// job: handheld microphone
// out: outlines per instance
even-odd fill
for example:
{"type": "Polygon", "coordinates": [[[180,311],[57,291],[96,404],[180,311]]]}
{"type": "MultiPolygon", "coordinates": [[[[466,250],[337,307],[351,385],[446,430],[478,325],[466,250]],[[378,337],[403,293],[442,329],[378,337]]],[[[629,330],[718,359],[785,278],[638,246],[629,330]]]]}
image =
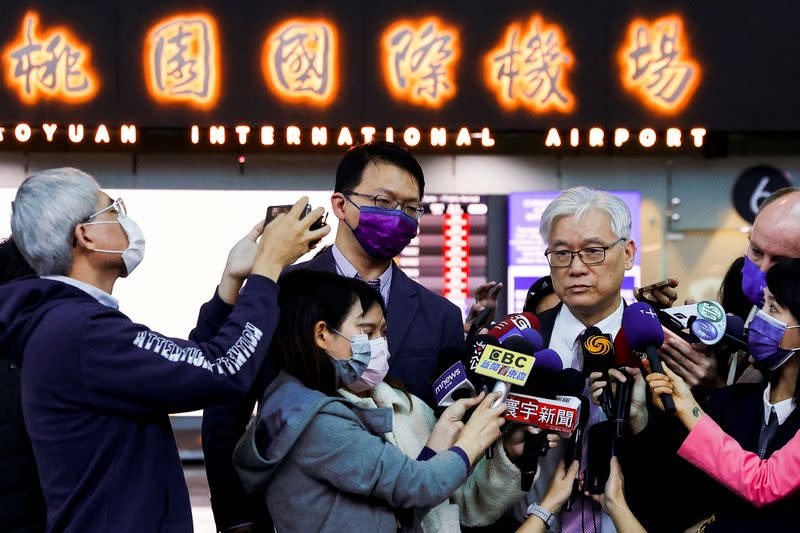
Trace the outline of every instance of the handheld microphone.
{"type": "Polygon", "coordinates": [[[442,407],[448,407],[460,399],[473,397],[477,394],[474,386],[468,378],[466,368],[462,361],[457,361],[435,380],[433,387],[434,399],[437,406],[442,407]]]}
{"type": "Polygon", "coordinates": [[[615,360],[614,364],[616,368],[626,367],[637,368],[641,368],[641,359],[630,346],[625,333],[624,327],[622,327],[617,334],[614,340],[615,360]]]}
{"type": "Polygon", "coordinates": [[[588,378],[591,373],[598,372],[602,373],[602,378],[607,384],[602,390],[600,405],[608,418],[612,418],[614,414],[614,401],[610,385],[608,371],[613,365],[615,358],[614,346],[610,335],[603,334],[599,328],[592,326],[585,330],[579,339],[583,356],[583,375],[588,378]]]}
{"type": "MultiPolygon", "coordinates": [[[[514,336],[525,336],[523,330],[534,330],[538,331],[541,327],[538,318],[532,313],[526,312],[507,315],[490,330],[489,334],[497,338],[502,342],[508,338],[514,336]]],[[[536,349],[541,349],[541,339],[536,349]]],[[[536,346],[537,342],[531,342],[536,346]]]]}
{"type": "MultiPolygon", "coordinates": [[[[663,374],[663,367],[657,349],[663,344],[664,336],[662,327],[653,308],[649,304],[642,302],[637,302],[625,308],[623,315],[622,322],[628,342],[633,349],[645,353],[649,362],[651,369],[663,374]]],[[[665,393],[661,398],[667,413],[675,414],[675,405],[671,395],[665,393]]]]}

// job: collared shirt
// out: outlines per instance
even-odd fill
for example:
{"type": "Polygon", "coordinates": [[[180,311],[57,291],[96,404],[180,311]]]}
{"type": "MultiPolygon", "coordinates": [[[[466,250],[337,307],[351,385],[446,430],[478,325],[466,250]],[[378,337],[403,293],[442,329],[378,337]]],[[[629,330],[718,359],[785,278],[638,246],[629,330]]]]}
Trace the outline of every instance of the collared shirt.
{"type": "MultiPolygon", "coordinates": [[[[562,305],[553,327],[549,348],[555,350],[562,359],[563,368],[582,368],[582,360],[580,365],[574,365],[575,358],[582,357],[577,348],[578,337],[587,327],[578,320],[566,305],[562,305]]],[[[621,328],[624,303],[620,297],[620,303],[614,312],[594,325],[604,333],[615,337],[621,328]]]]}
{"type": "Polygon", "coordinates": [[[50,280],[59,281],[79,289],[85,292],[94,298],[100,303],[114,309],[119,309],[119,301],[111,295],[100,289],[94,286],[70,277],[58,275],[53,276],[41,276],[41,278],[50,280]]]}
{"type": "MultiPolygon", "coordinates": [[[[358,274],[357,269],[351,264],[334,243],[331,249],[335,262],[337,274],[350,278],[355,278],[358,274]]],[[[380,283],[380,292],[385,304],[388,305],[392,279],[392,264],[380,275],[378,279],[380,283]]]]}
{"type": "Polygon", "coordinates": [[[764,425],[768,424],[769,418],[772,408],[774,408],[778,419],[778,424],[782,425],[795,409],[796,405],[794,398],[790,398],[780,401],[775,404],[770,404],[769,399],[771,388],[771,384],[768,384],[764,392],[763,398],[764,408],[764,425]]]}

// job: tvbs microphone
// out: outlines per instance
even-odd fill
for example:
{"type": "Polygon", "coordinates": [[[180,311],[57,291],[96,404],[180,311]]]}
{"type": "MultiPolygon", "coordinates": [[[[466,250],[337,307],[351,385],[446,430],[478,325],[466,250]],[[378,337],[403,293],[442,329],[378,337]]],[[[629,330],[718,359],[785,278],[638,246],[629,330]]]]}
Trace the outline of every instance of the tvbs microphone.
{"type": "Polygon", "coordinates": [[[527,339],[538,350],[542,348],[542,342],[541,337],[538,333],[541,327],[538,318],[533,314],[527,312],[507,315],[490,330],[489,334],[496,337],[502,342],[508,338],[514,336],[520,336],[527,339]]]}
{"type": "MultiPolygon", "coordinates": [[[[651,369],[656,372],[663,373],[663,368],[657,350],[664,342],[664,335],[662,327],[653,308],[649,304],[642,302],[637,302],[625,308],[623,312],[622,324],[629,344],[635,350],[646,353],[651,369]]],[[[665,394],[661,396],[666,412],[670,414],[675,414],[675,405],[671,395],[665,394]]]]}
{"type": "Polygon", "coordinates": [[[600,405],[608,418],[613,417],[614,409],[613,398],[610,385],[608,371],[613,365],[615,358],[614,346],[611,335],[603,334],[599,328],[592,326],[585,330],[579,339],[583,356],[583,373],[586,378],[593,372],[600,372],[607,385],[603,388],[600,400],[600,405]]]}

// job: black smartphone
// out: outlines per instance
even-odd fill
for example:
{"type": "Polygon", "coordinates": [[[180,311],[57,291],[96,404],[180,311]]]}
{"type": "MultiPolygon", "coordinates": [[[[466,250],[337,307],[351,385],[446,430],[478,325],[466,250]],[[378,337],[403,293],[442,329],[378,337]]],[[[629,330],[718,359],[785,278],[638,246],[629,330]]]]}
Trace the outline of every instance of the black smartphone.
{"type": "MultiPolygon", "coordinates": [[[[294,205],[277,205],[275,206],[268,206],[266,214],[264,228],[281,213],[288,213],[294,205]]],[[[327,217],[327,212],[325,215],[320,218],[310,226],[310,230],[314,230],[319,229],[325,226],[327,217]]],[[[312,211],[310,204],[307,204],[303,212],[299,218],[302,219],[312,211]]],[[[320,241],[314,241],[310,243],[310,247],[314,247],[320,241]]]]}
{"type": "Polygon", "coordinates": [[[610,473],[610,460],[614,452],[615,444],[619,441],[615,437],[616,430],[614,422],[609,420],[597,423],[588,429],[587,436],[587,444],[588,448],[587,459],[587,468],[585,478],[585,488],[592,494],[603,494],[606,482],[610,473]]]}

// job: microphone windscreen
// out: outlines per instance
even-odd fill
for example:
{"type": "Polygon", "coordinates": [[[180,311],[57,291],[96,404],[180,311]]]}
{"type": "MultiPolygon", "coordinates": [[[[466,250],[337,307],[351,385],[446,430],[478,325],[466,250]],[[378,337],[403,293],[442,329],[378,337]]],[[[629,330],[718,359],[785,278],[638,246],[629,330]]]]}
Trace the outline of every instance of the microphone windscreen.
{"type": "Polygon", "coordinates": [[[481,335],[477,335],[464,353],[462,361],[467,372],[468,377],[475,387],[479,388],[484,385],[491,386],[494,382],[485,376],[478,374],[474,371],[478,368],[479,361],[483,353],[487,346],[501,346],[500,341],[493,336],[486,334],[481,335]]]}
{"type": "Polygon", "coordinates": [[[537,331],[541,331],[541,326],[540,322],[538,318],[534,313],[528,312],[524,312],[520,314],[525,317],[528,321],[530,328],[537,331]]]}
{"type": "Polygon", "coordinates": [[[531,343],[522,337],[518,336],[507,337],[507,339],[501,343],[501,346],[506,349],[516,352],[528,355],[535,355],[536,350],[531,343]]]}
{"type": "Polygon", "coordinates": [[[586,383],[582,373],[576,369],[570,368],[562,370],[559,374],[559,379],[560,383],[558,387],[558,394],[565,396],[573,396],[577,397],[581,396],[585,387],[586,383]]]}
{"type": "Polygon", "coordinates": [[[498,339],[503,337],[510,332],[514,330],[518,330],[513,322],[509,320],[505,319],[496,324],[489,330],[488,334],[498,339]]]}
{"type": "Polygon", "coordinates": [[[439,353],[435,375],[440,375],[456,363],[460,361],[464,361],[465,348],[460,348],[448,347],[439,352],[439,353]]]}
{"type": "Polygon", "coordinates": [[[544,370],[551,372],[560,372],[564,366],[561,358],[558,353],[551,349],[543,349],[538,351],[534,354],[536,359],[533,366],[534,372],[538,372],[544,370]]]}
{"type": "Polygon", "coordinates": [[[626,366],[624,367],[641,368],[641,359],[631,348],[626,337],[624,327],[618,332],[614,340],[615,358],[615,362],[614,366],[619,367],[626,366]]]}
{"type": "Polygon", "coordinates": [[[543,346],[544,343],[542,337],[536,329],[529,328],[521,330],[523,338],[527,340],[533,345],[535,350],[540,350],[543,346]]]}
{"type": "Polygon", "coordinates": [[[649,346],[659,347],[663,344],[664,338],[664,333],[662,327],[654,310],[650,305],[644,302],[637,302],[624,309],[622,323],[629,344],[634,350],[643,351],[649,346]]]}
{"type": "Polygon", "coordinates": [[[744,339],[744,320],[740,317],[736,315],[730,314],[726,314],[726,327],[725,334],[740,340],[744,339]]]}

